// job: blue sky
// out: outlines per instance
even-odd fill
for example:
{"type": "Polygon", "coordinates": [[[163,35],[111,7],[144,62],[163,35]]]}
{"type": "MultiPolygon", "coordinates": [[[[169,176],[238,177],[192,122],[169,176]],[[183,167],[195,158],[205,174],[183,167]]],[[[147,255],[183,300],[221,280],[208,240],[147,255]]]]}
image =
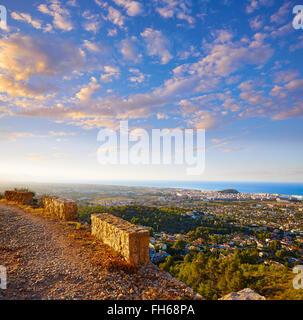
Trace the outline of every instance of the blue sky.
{"type": "Polygon", "coordinates": [[[303,113],[303,29],[295,30],[292,25],[294,6],[301,3],[297,1],[252,0],[235,1],[227,0],[210,1],[204,0],[164,0],[134,1],[129,0],[11,1],[0,0],[8,12],[8,30],[0,30],[0,136],[1,158],[0,174],[3,180],[60,181],[149,180],[189,180],[266,181],[303,181],[302,117],[303,113]],[[120,120],[128,120],[131,128],[206,128],[206,170],[201,176],[187,177],[184,166],[100,166],[96,154],[100,144],[97,140],[97,132],[103,128],[117,128],[120,120]]]}

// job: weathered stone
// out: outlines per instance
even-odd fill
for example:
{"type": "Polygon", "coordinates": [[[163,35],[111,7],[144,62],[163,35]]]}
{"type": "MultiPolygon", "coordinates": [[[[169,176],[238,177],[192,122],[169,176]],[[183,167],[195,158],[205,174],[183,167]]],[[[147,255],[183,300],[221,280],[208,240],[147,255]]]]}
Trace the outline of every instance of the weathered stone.
{"type": "Polygon", "coordinates": [[[131,264],[136,265],[144,264],[149,262],[149,231],[142,227],[136,226],[124,220],[106,213],[92,214],[91,216],[92,234],[119,253],[131,264]]]}
{"type": "Polygon", "coordinates": [[[266,300],[266,298],[265,297],[260,295],[251,289],[249,287],[238,292],[231,293],[219,299],[220,300],[266,300]]]}
{"type": "Polygon", "coordinates": [[[73,201],[68,199],[60,198],[55,196],[52,196],[48,197],[44,197],[42,200],[43,205],[45,212],[51,216],[51,217],[67,221],[71,220],[75,220],[77,217],[77,213],[78,209],[77,204],[73,201]]]}
{"type": "Polygon", "coordinates": [[[6,200],[10,201],[23,205],[32,205],[33,203],[34,192],[19,191],[5,191],[4,196],[6,200]]]}

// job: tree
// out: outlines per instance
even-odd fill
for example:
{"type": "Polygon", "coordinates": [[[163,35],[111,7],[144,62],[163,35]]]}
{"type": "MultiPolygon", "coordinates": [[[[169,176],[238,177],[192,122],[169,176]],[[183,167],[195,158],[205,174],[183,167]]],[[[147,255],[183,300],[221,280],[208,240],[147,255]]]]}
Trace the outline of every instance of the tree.
{"type": "Polygon", "coordinates": [[[173,247],[174,249],[178,249],[179,250],[184,251],[187,243],[182,239],[178,239],[175,243],[173,247]]]}
{"type": "Polygon", "coordinates": [[[278,259],[283,260],[285,257],[287,253],[286,252],[284,249],[282,249],[277,251],[276,250],[275,255],[278,259]]]}
{"type": "Polygon", "coordinates": [[[174,262],[174,260],[172,256],[168,256],[165,260],[165,262],[159,265],[161,269],[162,269],[167,272],[169,272],[171,267],[173,266],[174,262]]]}

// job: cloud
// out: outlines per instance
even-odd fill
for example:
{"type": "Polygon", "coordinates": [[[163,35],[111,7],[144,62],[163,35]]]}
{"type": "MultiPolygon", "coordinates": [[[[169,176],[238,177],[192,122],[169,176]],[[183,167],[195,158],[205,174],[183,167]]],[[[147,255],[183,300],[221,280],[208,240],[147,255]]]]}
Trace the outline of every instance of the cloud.
{"type": "Polygon", "coordinates": [[[108,16],[104,16],[104,19],[111,22],[112,23],[116,25],[121,29],[125,29],[124,25],[125,23],[125,17],[116,9],[111,6],[109,6],[107,10],[108,10],[107,15],[108,16]]]}
{"type": "Polygon", "coordinates": [[[120,44],[120,50],[123,56],[128,60],[130,60],[134,62],[134,63],[138,63],[141,60],[142,56],[142,55],[138,53],[137,45],[136,44],[138,40],[137,39],[134,35],[133,37],[122,40],[120,44]]]}
{"type": "Polygon", "coordinates": [[[287,17],[288,18],[291,8],[292,3],[290,2],[285,2],[279,9],[277,12],[270,17],[270,22],[274,23],[278,25],[280,25],[286,22],[287,17]]]}
{"type": "Polygon", "coordinates": [[[143,13],[143,6],[140,2],[128,0],[113,0],[116,4],[123,7],[126,11],[129,16],[135,16],[139,15],[143,13]]]}
{"type": "Polygon", "coordinates": [[[26,13],[22,13],[12,12],[11,15],[11,17],[15,20],[26,22],[30,24],[35,28],[38,29],[42,29],[42,25],[40,21],[38,20],[34,20],[31,16],[31,15],[26,13]]]}
{"type": "Polygon", "coordinates": [[[45,31],[46,32],[51,32],[53,29],[51,24],[46,24],[46,26],[43,26],[41,22],[42,21],[37,20],[32,18],[30,14],[26,13],[21,13],[13,12],[12,11],[11,16],[14,20],[21,21],[27,23],[31,25],[36,29],[45,31]]]}
{"type": "Polygon", "coordinates": [[[92,98],[93,94],[95,94],[101,87],[100,83],[99,85],[96,78],[95,77],[91,77],[91,79],[89,83],[81,88],[81,89],[76,95],[77,99],[82,103],[88,103],[92,98]]]}
{"type": "Polygon", "coordinates": [[[274,1],[272,0],[250,0],[246,7],[246,11],[249,15],[250,14],[259,9],[263,6],[269,6],[273,5],[274,1]]]}
{"type": "Polygon", "coordinates": [[[99,15],[97,14],[92,14],[89,10],[85,10],[82,15],[86,20],[83,24],[84,29],[89,32],[93,32],[95,34],[98,32],[101,26],[101,20],[99,15]]]}
{"type": "MultiPolygon", "coordinates": [[[[91,78],[90,82],[84,86],[73,96],[49,105],[36,105],[15,113],[18,115],[48,118],[58,120],[87,129],[98,128],[106,126],[115,127],[120,119],[142,119],[155,115],[174,115],[175,121],[180,121],[187,126],[200,128],[213,129],[249,117],[267,117],[275,119],[286,116],[290,103],[298,108],[301,95],[300,90],[301,82],[297,74],[269,75],[274,83],[272,87],[262,79],[263,75],[258,78],[248,79],[237,85],[238,80],[231,85],[226,86],[226,80],[237,76],[244,67],[246,72],[250,65],[253,69],[262,67],[270,58],[274,52],[270,45],[265,41],[269,38],[264,33],[257,33],[250,39],[235,40],[233,33],[224,30],[212,33],[212,42],[203,42],[203,52],[197,62],[181,64],[173,69],[171,76],[160,85],[145,92],[136,93],[120,96],[112,91],[104,96],[96,94],[100,86],[96,78],[91,78]],[[284,82],[274,82],[284,77],[284,82]]],[[[120,50],[128,60],[138,61],[137,44],[137,37],[122,40],[120,50]]],[[[101,74],[101,80],[109,81],[119,77],[120,69],[109,64],[102,68],[105,72],[101,74]]],[[[128,67],[133,76],[128,76],[130,81],[134,83],[142,83],[144,75],[138,68],[128,67]]],[[[143,32],[147,36],[155,30],[148,29],[143,32]]],[[[300,114],[299,110],[292,110],[293,114],[300,114]]],[[[152,54],[161,54],[157,51],[152,54]]],[[[157,42],[152,43],[157,47],[157,42]]]]}
{"type": "Polygon", "coordinates": [[[141,83],[145,80],[145,76],[142,72],[141,73],[139,69],[134,68],[130,68],[129,71],[129,72],[134,74],[133,76],[129,77],[129,81],[137,83],[141,83]]]}
{"type": "Polygon", "coordinates": [[[148,55],[152,56],[156,56],[160,58],[162,64],[165,64],[169,62],[173,57],[169,51],[168,49],[169,45],[169,41],[167,39],[162,33],[161,31],[152,29],[153,28],[147,28],[143,33],[142,31],[141,36],[144,37],[146,43],[148,55]]]}
{"type": "Polygon", "coordinates": [[[76,136],[77,134],[78,133],[72,132],[62,132],[64,131],[59,132],[53,131],[49,131],[50,136],[58,137],[58,136],[62,137],[63,136],[76,136]]]}
{"type": "Polygon", "coordinates": [[[14,96],[35,96],[44,94],[50,91],[54,91],[55,87],[42,81],[36,83],[30,81],[37,77],[44,77],[49,78],[71,72],[76,68],[84,68],[85,64],[85,57],[82,51],[74,46],[72,42],[67,40],[63,42],[59,40],[51,39],[44,37],[13,34],[0,39],[0,67],[2,71],[0,78],[0,92],[4,92],[14,96]]]}
{"type": "Polygon", "coordinates": [[[105,73],[101,75],[101,81],[106,82],[111,82],[115,79],[119,79],[120,75],[120,69],[118,67],[112,66],[104,66],[104,69],[105,73]]]}
{"type": "Polygon", "coordinates": [[[290,81],[293,80],[299,76],[299,72],[296,70],[281,70],[283,71],[279,71],[274,74],[274,81],[277,83],[285,83],[290,81]]]}
{"type": "Polygon", "coordinates": [[[116,36],[117,34],[117,29],[113,28],[114,29],[109,29],[107,35],[110,37],[116,36]]]}
{"type": "Polygon", "coordinates": [[[191,13],[191,9],[189,8],[191,5],[191,1],[166,0],[153,0],[156,4],[156,11],[164,18],[171,18],[175,17],[178,19],[182,20],[186,20],[191,25],[195,23],[195,18],[190,15],[191,13]]]}
{"type": "Polygon", "coordinates": [[[77,7],[78,6],[77,1],[78,0],[69,0],[68,2],[67,0],[67,5],[74,7],[77,7]]]}
{"type": "Polygon", "coordinates": [[[292,52],[299,49],[303,48],[303,36],[302,36],[298,37],[298,38],[296,42],[298,42],[290,46],[290,51],[292,52]]]}
{"type": "Polygon", "coordinates": [[[274,28],[271,32],[270,35],[274,38],[282,37],[285,36],[294,31],[293,27],[291,22],[288,23],[278,28],[274,28]]]}
{"type": "Polygon", "coordinates": [[[65,31],[69,31],[73,30],[73,24],[70,17],[70,13],[67,9],[62,7],[62,3],[61,3],[57,0],[51,0],[49,4],[41,4],[37,7],[40,12],[53,17],[53,24],[55,28],[65,31]]]}
{"type": "Polygon", "coordinates": [[[88,51],[96,53],[100,51],[100,48],[98,44],[94,42],[88,40],[84,40],[83,45],[84,43],[84,46],[88,51]]]}
{"type": "Polygon", "coordinates": [[[101,25],[100,21],[92,21],[88,22],[85,22],[83,25],[85,30],[89,32],[92,32],[96,34],[99,30],[101,25]]]}
{"type": "Polygon", "coordinates": [[[209,130],[213,129],[216,127],[220,126],[222,122],[222,117],[218,116],[215,112],[213,112],[206,110],[199,110],[192,114],[192,115],[191,119],[187,119],[186,121],[190,126],[194,126],[195,128],[209,130]]]}
{"type": "Polygon", "coordinates": [[[196,58],[200,56],[201,54],[196,48],[195,46],[191,45],[187,51],[180,52],[178,55],[178,57],[182,60],[188,60],[186,59],[191,58],[195,57],[196,58]]]}
{"type": "MultiPolygon", "coordinates": [[[[213,43],[204,43],[205,54],[198,62],[181,65],[174,69],[172,77],[166,80],[162,85],[144,93],[132,94],[122,97],[115,95],[93,98],[89,95],[90,103],[80,103],[79,99],[70,99],[74,105],[34,108],[22,111],[22,115],[61,119],[86,128],[98,127],[107,124],[112,126],[120,119],[132,119],[145,118],[158,113],[163,113],[162,108],[170,104],[180,107],[183,120],[189,125],[211,129],[242,117],[244,113],[243,108],[244,102],[240,102],[242,98],[249,100],[245,103],[252,104],[262,100],[262,90],[256,91],[256,96],[249,97],[249,92],[243,94],[241,98],[232,97],[231,93],[209,94],[213,91],[217,91],[221,81],[231,76],[249,64],[258,65],[267,61],[273,52],[269,45],[265,44],[265,34],[255,34],[253,38],[245,41],[232,41],[233,37],[231,33],[221,31],[214,34],[213,43]],[[199,97],[193,97],[186,101],[186,97],[204,93],[208,93],[199,97]]],[[[126,51],[122,52],[129,58],[136,60],[138,56],[132,51],[126,51]]],[[[138,69],[130,68],[131,72],[135,73],[136,78],[131,80],[142,81],[138,69]]],[[[153,29],[147,29],[145,36],[153,33],[153,29]]],[[[113,74],[115,70],[108,69],[106,73],[113,74]]],[[[131,44],[135,43],[136,39],[132,38],[131,44]]],[[[152,44],[157,48],[157,42],[152,44]]],[[[245,114],[249,113],[248,109],[245,114]]],[[[93,84],[96,84],[94,79],[93,84]]]]}
{"type": "Polygon", "coordinates": [[[209,54],[198,63],[193,66],[195,67],[202,69],[201,72],[211,72],[220,76],[227,76],[239,69],[244,65],[261,65],[267,62],[274,52],[274,50],[269,45],[264,42],[266,36],[261,33],[256,33],[251,41],[239,42],[231,42],[229,37],[225,36],[223,43],[221,34],[212,44],[205,44],[205,48],[209,50],[209,54]]]}
{"type": "Polygon", "coordinates": [[[291,109],[283,111],[277,114],[272,118],[275,120],[283,120],[295,117],[299,117],[303,116],[303,104],[301,104],[301,106],[291,108],[291,109]]]}
{"type": "Polygon", "coordinates": [[[254,30],[258,30],[261,29],[264,23],[263,19],[259,16],[257,16],[249,20],[250,27],[254,30]]]}

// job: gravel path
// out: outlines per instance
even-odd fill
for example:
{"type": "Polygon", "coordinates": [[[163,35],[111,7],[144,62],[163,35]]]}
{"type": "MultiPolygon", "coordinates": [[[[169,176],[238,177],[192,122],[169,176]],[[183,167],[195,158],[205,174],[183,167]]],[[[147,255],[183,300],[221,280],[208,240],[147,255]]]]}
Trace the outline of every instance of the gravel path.
{"type": "MultiPolygon", "coordinates": [[[[0,265],[4,265],[7,269],[8,277],[8,286],[6,290],[0,290],[0,299],[28,299],[42,300],[55,299],[181,299],[194,297],[193,292],[183,284],[178,282],[152,264],[146,266],[131,274],[123,271],[108,271],[94,265],[90,258],[88,250],[78,245],[64,234],[61,222],[49,220],[41,216],[34,215],[16,206],[0,203],[0,265]]],[[[104,250],[109,249],[104,246],[104,250]]]]}

